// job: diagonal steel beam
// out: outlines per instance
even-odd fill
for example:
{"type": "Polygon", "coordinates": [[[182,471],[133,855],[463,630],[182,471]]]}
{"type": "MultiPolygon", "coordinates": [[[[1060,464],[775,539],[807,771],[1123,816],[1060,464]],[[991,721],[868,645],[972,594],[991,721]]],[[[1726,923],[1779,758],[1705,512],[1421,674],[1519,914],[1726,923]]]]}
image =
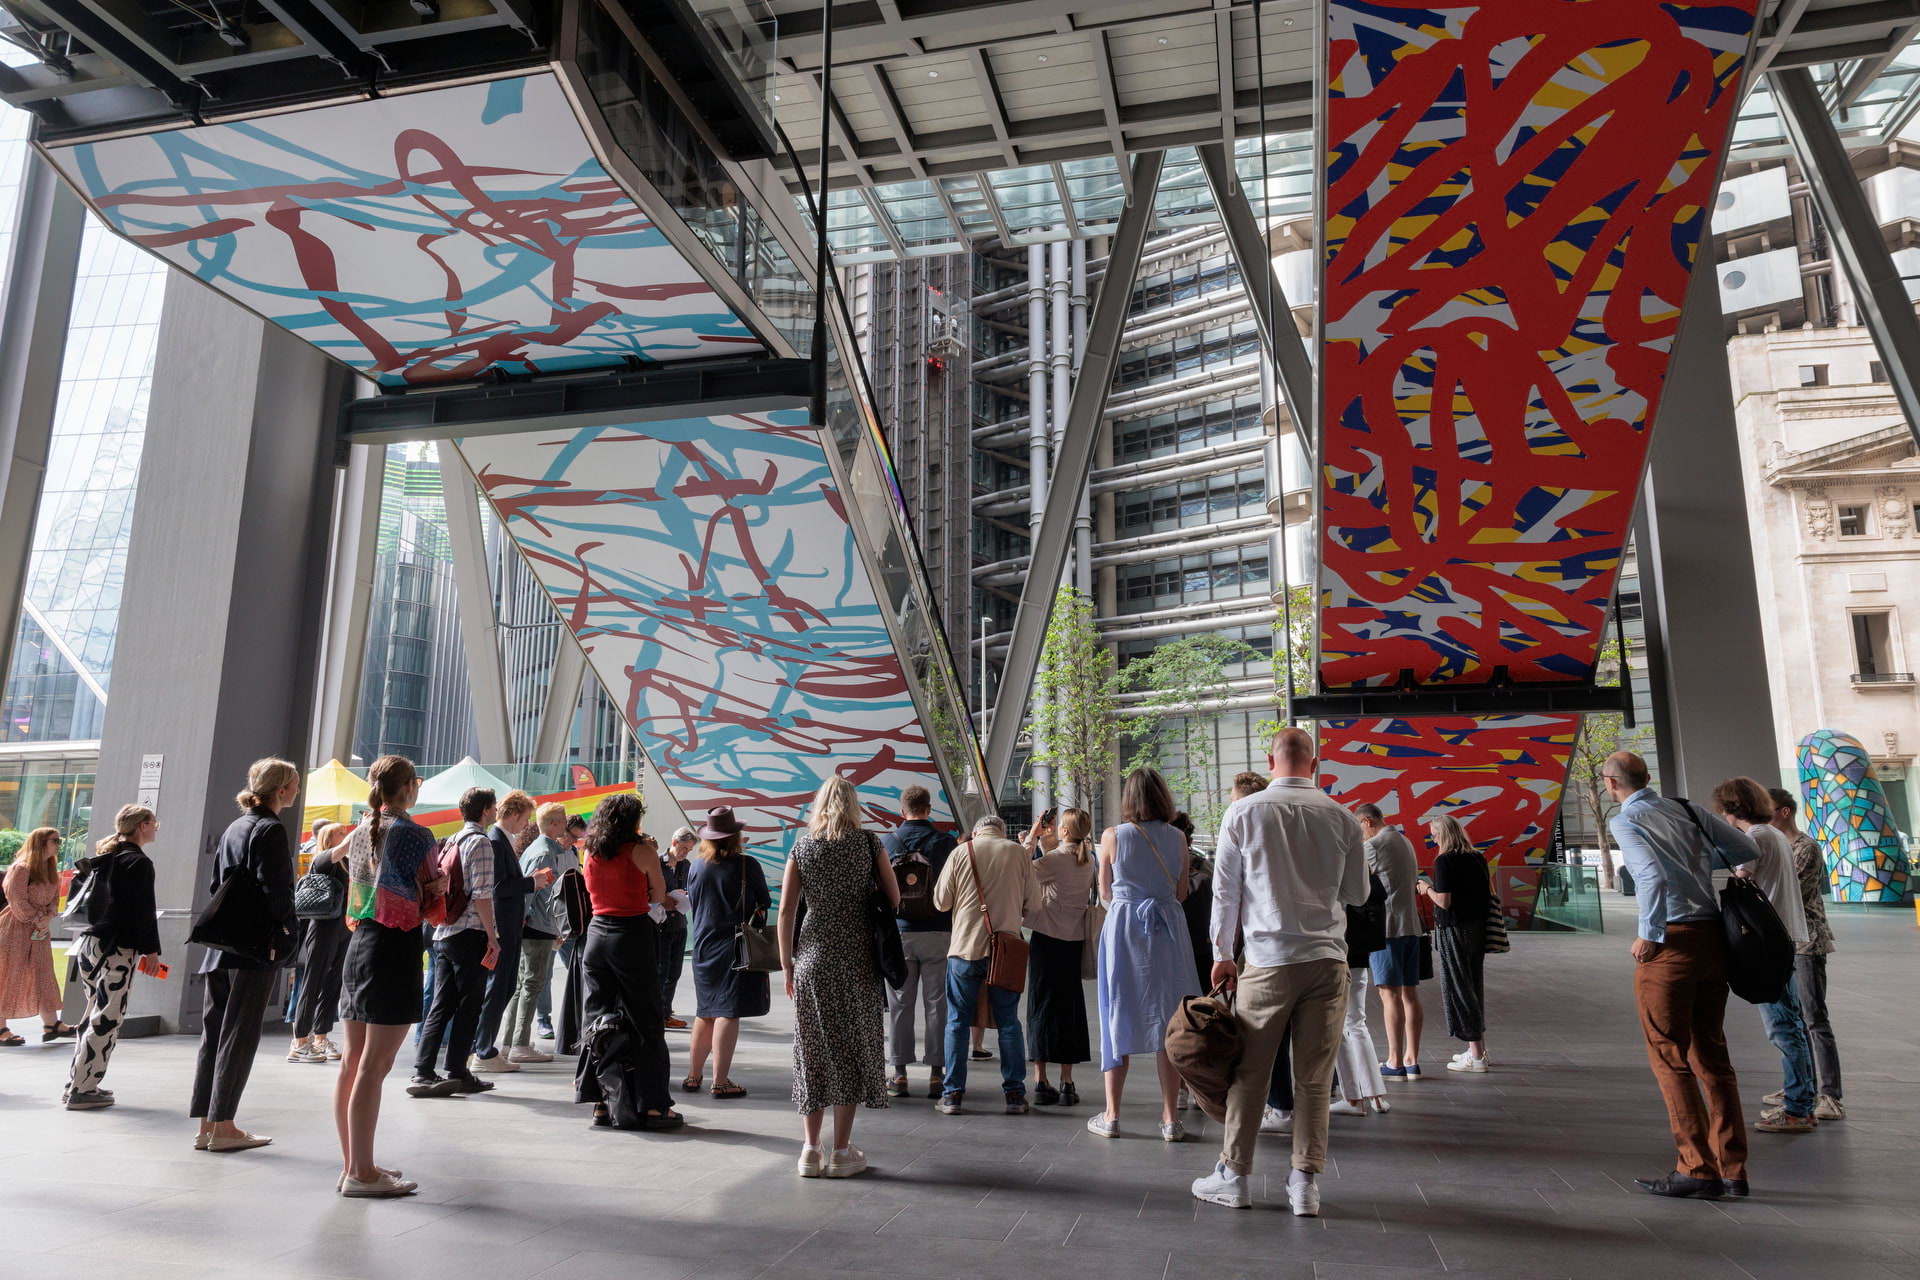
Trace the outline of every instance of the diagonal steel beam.
{"type": "Polygon", "coordinates": [[[1080,495],[1087,490],[1096,443],[1118,358],[1126,314],[1142,251],[1153,222],[1153,209],[1165,155],[1158,151],[1137,155],[1132,166],[1132,196],[1116,226],[1103,279],[1089,317],[1081,365],[1075,378],[1064,429],[1056,450],[1044,516],[1033,538],[1031,559],[1014,620],[986,747],[987,795],[997,795],[1010,764],[1032,692],[1054,598],[1072,548],[1080,495]]]}
{"type": "Polygon", "coordinates": [[[1308,459],[1312,460],[1314,373],[1305,343],[1293,321],[1290,305],[1273,274],[1271,250],[1224,146],[1217,144],[1197,148],[1198,155],[1245,286],[1247,297],[1264,341],[1274,363],[1276,377],[1308,459]]]}
{"type": "Polygon", "coordinates": [[[1852,166],[1850,158],[1810,73],[1802,68],[1781,69],[1768,72],[1785,131],[1793,147],[1817,209],[1832,236],[1834,250],[1855,293],[1864,323],[1871,333],[1910,431],[1920,443],[1920,324],[1899,271],[1885,245],[1880,228],[1852,166]]]}

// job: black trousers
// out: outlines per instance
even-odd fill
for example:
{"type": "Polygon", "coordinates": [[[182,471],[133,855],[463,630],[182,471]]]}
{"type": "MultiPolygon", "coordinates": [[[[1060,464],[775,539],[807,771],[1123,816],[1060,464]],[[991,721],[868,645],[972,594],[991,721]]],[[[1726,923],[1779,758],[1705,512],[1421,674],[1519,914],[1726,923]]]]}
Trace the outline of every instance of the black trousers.
{"type": "Polygon", "coordinates": [[[496,900],[496,928],[500,951],[500,961],[486,978],[486,986],[477,1029],[473,1041],[473,1051],[487,1057],[495,1050],[507,1008],[517,987],[520,949],[525,917],[525,897],[496,900]]]}
{"type": "Polygon", "coordinates": [[[215,1122],[232,1121],[248,1080],[262,1033],[262,1025],[276,970],[261,968],[240,970],[216,970],[206,975],[203,1009],[203,1030],[198,1050],[190,1116],[215,1122]]]}
{"type": "Polygon", "coordinates": [[[297,993],[293,1022],[293,1033],[297,1039],[330,1032],[335,1024],[340,992],[343,963],[350,934],[343,920],[311,920],[306,922],[306,932],[301,945],[297,967],[297,993]]]}
{"type": "Polygon", "coordinates": [[[416,1052],[415,1075],[431,1074],[444,1043],[447,1073],[465,1076],[482,1006],[487,971],[482,964],[486,949],[486,935],[482,929],[467,929],[433,943],[435,957],[433,994],[416,1052]]]}
{"type": "Polygon", "coordinates": [[[634,1081],[640,1110],[664,1112],[671,1107],[669,1056],[663,1032],[659,993],[657,925],[647,916],[613,917],[595,915],[586,931],[580,963],[584,981],[584,1023],[589,1029],[599,1017],[624,1011],[633,1026],[637,1048],[631,1062],[599,1062],[583,1045],[576,1071],[576,1101],[602,1101],[608,1091],[605,1085],[615,1073],[626,1071],[634,1081]]]}
{"type": "Polygon", "coordinates": [[[687,916],[683,913],[670,913],[665,923],[657,926],[659,937],[659,954],[658,965],[660,976],[662,1019],[672,1014],[678,984],[682,977],[686,955],[688,931],[687,916]]]}

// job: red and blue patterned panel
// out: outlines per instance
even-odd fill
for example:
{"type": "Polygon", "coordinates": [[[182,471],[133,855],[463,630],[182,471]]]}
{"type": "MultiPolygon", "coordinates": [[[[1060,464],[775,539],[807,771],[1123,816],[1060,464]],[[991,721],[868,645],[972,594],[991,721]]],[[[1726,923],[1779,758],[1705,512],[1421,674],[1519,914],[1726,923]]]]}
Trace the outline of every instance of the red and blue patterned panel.
{"type": "Polygon", "coordinates": [[[1345,804],[1371,803],[1379,806],[1389,824],[1398,825],[1430,864],[1432,853],[1424,822],[1439,813],[1453,816],[1496,869],[1496,880],[1509,916],[1524,924],[1531,913],[1540,864],[1544,862],[1580,721],[1579,715],[1519,715],[1327,721],[1320,725],[1321,784],[1345,804]]]}
{"type": "Polygon", "coordinates": [[[556,77],[541,73],[308,109],[251,120],[121,137],[51,150],[49,156],[114,230],[369,377],[393,387],[473,380],[491,371],[519,374],[616,367],[765,349],[602,166],[556,77]]]}
{"type": "Polygon", "coordinates": [[[896,822],[901,792],[916,782],[932,791],[938,821],[954,817],[899,657],[817,430],[804,412],[778,412],[466,439],[458,449],[682,807],[693,816],[722,803],[739,809],[755,852],[778,867],[819,785],[836,773],[856,783],[872,825],[896,822]]]}
{"type": "Polygon", "coordinates": [[[1502,667],[1518,682],[1588,679],[1632,515],[1652,421],[1734,111],[1758,0],[1489,0],[1448,6],[1402,0],[1332,0],[1329,6],[1321,443],[1320,675],[1326,689],[1394,685],[1408,671],[1417,684],[1485,683],[1502,667]]]}

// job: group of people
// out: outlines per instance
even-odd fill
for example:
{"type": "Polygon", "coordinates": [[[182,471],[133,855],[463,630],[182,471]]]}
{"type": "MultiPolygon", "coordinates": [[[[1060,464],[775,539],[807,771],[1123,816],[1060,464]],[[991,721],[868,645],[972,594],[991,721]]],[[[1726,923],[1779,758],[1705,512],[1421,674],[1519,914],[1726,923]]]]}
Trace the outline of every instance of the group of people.
{"type": "MultiPolygon", "coordinates": [[[[608,795],[585,824],[558,805],[474,788],[461,798],[462,829],[442,842],[411,817],[422,779],[405,757],[383,756],[369,771],[369,813],[353,827],[319,825],[301,884],[281,813],[299,797],[299,772],[284,759],[256,761],[213,860],[209,895],[255,917],[249,943],[206,950],[203,1023],[191,1103],[196,1149],[226,1153],[271,1143],[236,1123],[278,969],[295,965],[290,1063],[339,1062],[334,1098],[343,1197],[410,1195],[417,1185],[374,1158],[383,1081],[417,1023],[411,1097],[487,1092],[485,1076],[555,1059],[532,1042],[551,1017],[557,1052],[576,1054],[575,1093],[598,1125],[645,1130],[680,1129],[667,1042],[677,985],[689,957],[696,996],[683,1092],[745,1097],[730,1073],[742,1020],[768,1014],[775,971],[794,1006],[792,1097],[802,1122],[801,1177],[850,1177],[868,1167],[852,1138],[856,1111],[911,1095],[908,1067],[924,1063],[940,1114],[963,1115],[984,1029],[997,1036],[1001,1104],[1007,1113],[1080,1102],[1073,1071],[1099,1053],[1104,1095],[1086,1130],[1114,1139],[1132,1058],[1154,1056],[1162,1140],[1184,1142],[1187,1090],[1166,1049],[1168,1026],[1191,996],[1230,991],[1241,1053],[1214,1107],[1224,1123],[1220,1160],[1191,1190],[1202,1201],[1247,1207],[1259,1133],[1291,1134],[1288,1200],[1296,1215],[1318,1214],[1330,1115],[1389,1111],[1384,1083],[1421,1079],[1422,979],[1438,977],[1448,1033],[1465,1046],[1445,1065],[1466,1075],[1489,1071],[1483,974],[1499,903],[1487,864],[1453,816],[1432,816],[1433,870],[1423,875],[1412,843],[1371,804],[1348,811],[1318,788],[1314,739],[1286,728],[1271,743],[1271,778],[1241,774],[1207,866],[1162,776],[1144,768],[1125,779],[1118,824],[1098,836],[1085,809],[1046,813],[1018,840],[990,813],[961,840],[935,826],[926,789],[905,790],[899,824],[883,836],[867,830],[854,784],[838,776],[822,785],[786,860],[775,927],[767,882],[734,810],[721,806],[659,848],[634,793],[608,795]],[[890,916],[904,964],[888,984],[874,934],[890,916]],[[1378,1056],[1367,1021],[1368,982],[1379,989],[1388,1051],[1378,1056]],[[556,958],[567,976],[560,1001],[549,996],[556,958]],[[1094,981],[1097,1033],[1083,992],[1094,981]]],[[[1635,998],[1678,1148],[1674,1171],[1642,1183],[1654,1195],[1709,1197],[1746,1194],[1744,1122],[1722,1028],[1728,963],[1711,876],[1714,862],[1762,887],[1799,947],[1796,979],[1760,1012],[1783,1061],[1784,1086],[1756,1127],[1791,1134],[1843,1116],[1838,1059],[1825,1007],[1825,874],[1818,848],[1795,827],[1793,797],[1740,777],[1715,788],[1711,810],[1655,795],[1640,757],[1620,752],[1602,772],[1620,809],[1610,826],[1638,888],[1635,998]]],[[[87,1001],[64,1101],[74,1111],[114,1105],[104,1083],[135,968],[159,960],[150,847],[160,828],[152,809],[127,805],[83,872],[109,878],[110,905],[73,947],[87,1001]]],[[[60,1018],[48,937],[58,891],[57,832],[35,832],[4,880],[9,907],[0,917],[0,1018],[40,1014],[46,1040],[76,1035],[60,1018]]]]}

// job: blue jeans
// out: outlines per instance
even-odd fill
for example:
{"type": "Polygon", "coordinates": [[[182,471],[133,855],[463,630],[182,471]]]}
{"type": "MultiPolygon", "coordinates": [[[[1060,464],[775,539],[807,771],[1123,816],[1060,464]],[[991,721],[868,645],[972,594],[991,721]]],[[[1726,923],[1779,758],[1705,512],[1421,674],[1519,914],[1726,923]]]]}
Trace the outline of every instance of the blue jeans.
{"type": "MultiPolygon", "coordinates": [[[[948,1097],[964,1093],[970,1053],[970,1036],[974,1014],[988,968],[988,959],[968,960],[949,958],[946,967],[947,1017],[944,1052],[945,1056],[944,1091],[948,1097]]],[[[1025,1097],[1026,1058],[1023,1031],[1019,1014],[1020,994],[988,986],[988,999],[996,1026],[1004,1093],[1025,1097]]]]}
{"type": "Polygon", "coordinates": [[[1785,986],[1781,1001],[1759,1005],[1769,1040],[1782,1054],[1784,1070],[1784,1108],[1790,1115],[1803,1117],[1812,1115],[1815,1103],[1815,1081],[1810,1043],[1793,984],[1790,980],[1785,986]]]}

